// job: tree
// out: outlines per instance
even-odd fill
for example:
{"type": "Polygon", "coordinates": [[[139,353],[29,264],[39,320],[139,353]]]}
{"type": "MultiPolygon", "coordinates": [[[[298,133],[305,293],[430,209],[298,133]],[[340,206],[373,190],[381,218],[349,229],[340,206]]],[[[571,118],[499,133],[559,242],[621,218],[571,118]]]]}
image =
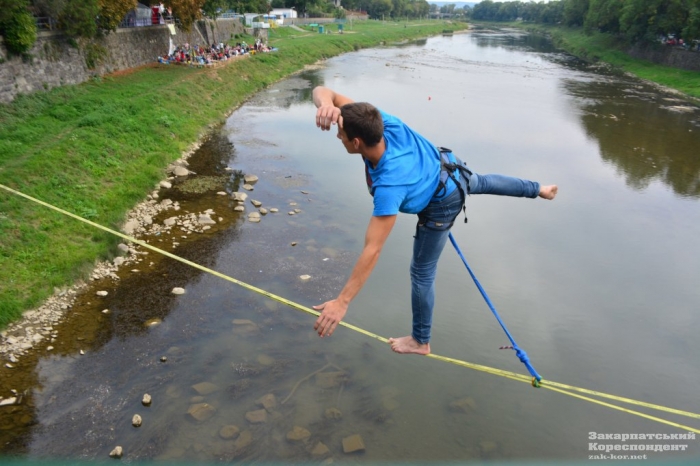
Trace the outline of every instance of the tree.
{"type": "Polygon", "coordinates": [[[205,0],[202,7],[202,11],[208,18],[216,19],[220,14],[228,9],[229,5],[228,0],[205,0]]]}
{"type": "Polygon", "coordinates": [[[59,15],[65,6],[67,0],[32,0],[31,3],[34,9],[35,13],[39,16],[43,16],[50,17],[56,19],[59,15]]]}
{"type": "Polygon", "coordinates": [[[205,0],[165,0],[164,5],[171,8],[174,16],[179,19],[179,24],[182,29],[186,31],[190,30],[193,22],[201,18],[201,9],[205,0]]]}
{"type": "Polygon", "coordinates": [[[687,23],[682,33],[685,41],[691,43],[695,40],[700,40],[700,0],[691,0],[689,8],[689,14],[687,23]]]}
{"type": "Polygon", "coordinates": [[[137,7],[137,0],[98,0],[99,10],[98,25],[100,29],[107,31],[115,31],[128,12],[137,7]]]}
{"type": "Polygon", "coordinates": [[[371,0],[368,6],[368,12],[369,16],[375,19],[381,19],[385,17],[389,17],[393,7],[391,0],[371,0]]]}
{"type": "Polygon", "coordinates": [[[95,36],[97,32],[97,20],[100,10],[97,0],[67,0],[63,9],[58,16],[59,27],[63,30],[65,34],[73,38],[83,37],[84,38],[91,38],[95,36]]]}
{"type": "Polygon", "coordinates": [[[620,20],[620,28],[631,41],[641,41],[654,42],[661,36],[669,34],[680,34],[687,25],[689,18],[688,0],[628,0],[623,4],[620,20]]]}
{"type": "Polygon", "coordinates": [[[569,26],[582,26],[589,8],[589,0],[562,0],[564,4],[563,13],[563,23],[569,26]]]}
{"type": "Polygon", "coordinates": [[[584,23],[584,28],[588,31],[597,30],[614,34],[620,32],[620,22],[619,20],[624,0],[591,0],[587,14],[584,23]]]}
{"type": "Polygon", "coordinates": [[[9,52],[19,55],[28,52],[36,41],[37,36],[36,25],[33,15],[29,12],[28,8],[29,4],[26,0],[0,0],[0,35],[4,37],[4,42],[9,52]]]}

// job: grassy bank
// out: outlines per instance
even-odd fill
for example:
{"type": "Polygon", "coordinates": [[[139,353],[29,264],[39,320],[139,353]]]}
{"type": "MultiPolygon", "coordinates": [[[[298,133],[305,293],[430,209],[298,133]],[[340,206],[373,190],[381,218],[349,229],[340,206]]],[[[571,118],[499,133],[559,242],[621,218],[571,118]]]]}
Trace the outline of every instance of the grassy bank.
{"type": "MultiPolygon", "coordinates": [[[[388,42],[439,34],[445,29],[465,28],[465,24],[446,25],[444,21],[400,22],[356,21],[346,33],[325,35],[282,28],[271,31],[270,42],[280,51],[239,60],[221,67],[206,69],[162,65],[140,69],[132,73],[101,78],[81,85],[58,88],[48,92],[19,97],[11,104],[0,105],[0,183],[109,227],[118,229],[127,211],[144,198],[165,175],[164,168],[249,96],[270,84],[320,59],[388,42]]],[[[33,308],[53,293],[55,287],[63,287],[87,276],[96,260],[113,256],[118,238],[0,190],[0,329],[21,316],[22,311],[33,308]]]]}
{"type": "Polygon", "coordinates": [[[584,33],[583,28],[575,28],[516,22],[514,23],[482,23],[494,27],[518,27],[535,33],[549,35],[556,46],[574,55],[587,61],[603,61],[641,78],[682,92],[694,98],[700,98],[700,72],[694,71],[688,71],[656,64],[649,61],[632,58],[625,51],[628,46],[623,40],[611,35],[596,32],[589,34],[584,33]]]}

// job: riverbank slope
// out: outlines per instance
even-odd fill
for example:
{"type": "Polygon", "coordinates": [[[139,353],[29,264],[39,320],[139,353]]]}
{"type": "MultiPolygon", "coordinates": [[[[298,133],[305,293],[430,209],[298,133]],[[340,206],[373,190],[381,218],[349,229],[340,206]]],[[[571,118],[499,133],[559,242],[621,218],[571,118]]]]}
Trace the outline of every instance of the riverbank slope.
{"type": "Polygon", "coordinates": [[[602,61],[642,79],[672,89],[679,91],[694,99],[700,99],[700,72],[684,70],[658,64],[642,59],[634,58],[628,54],[629,45],[621,39],[609,34],[594,32],[587,35],[582,28],[558,26],[518,22],[480,22],[472,24],[477,27],[501,28],[505,27],[522,29],[532,33],[544,35],[550,37],[555,46],[573,55],[586,61],[595,62],[602,61]]]}
{"type": "MultiPolygon", "coordinates": [[[[67,86],[42,93],[18,97],[13,103],[0,106],[0,183],[110,228],[120,229],[127,211],[146,196],[165,176],[165,166],[178,158],[250,96],[266,86],[319,60],[347,52],[386,43],[438,34],[446,30],[466,29],[466,24],[441,21],[390,22],[366,21],[354,23],[344,34],[325,34],[281,28],[271,30],[270,44],[278,48],[277,52],[252,56],[214,68],[156,65],[114,75],[75,86],[67,86]]],[[[98,260],[109,259],[117,253],[118,238],[21,198],[0,189],[0,328],[19,318],[23,312],[36,306],[59,289],[87,277],[98,260]]]]}

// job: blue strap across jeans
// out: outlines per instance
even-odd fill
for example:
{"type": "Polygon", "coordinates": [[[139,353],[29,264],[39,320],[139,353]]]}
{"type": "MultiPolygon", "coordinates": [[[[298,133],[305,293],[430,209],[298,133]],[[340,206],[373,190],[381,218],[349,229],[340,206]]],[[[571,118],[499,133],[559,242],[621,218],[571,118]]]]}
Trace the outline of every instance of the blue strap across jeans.
{"type": "MultiPolygon", "coordinates": [[[[451,232],[449,234],[449,238],[468,271],[489,307],[509,339],[516,354],[520,360],[526,367],[529,372],[538,384],[541,380],[541,377],[530,363],[527,353],[518,346],[501,319],[490,299],[483,288],[468,264],[465,258],[455,240],[451,232]]],[[[533,382],[533,386],[538,386],[533,382]]]]}

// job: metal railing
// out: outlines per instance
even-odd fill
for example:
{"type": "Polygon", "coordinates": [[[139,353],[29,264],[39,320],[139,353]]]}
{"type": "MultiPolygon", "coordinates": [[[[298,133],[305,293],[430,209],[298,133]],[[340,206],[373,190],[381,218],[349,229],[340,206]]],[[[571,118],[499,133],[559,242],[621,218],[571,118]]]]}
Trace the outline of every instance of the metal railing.
{"type": "Polygon", "coordinates": [[[58,29],[57,25],[57,21],[53,18],[49,17],[35,17],[36,27],[38,31],[53,31],[58,29]]]}
{"type": "Polygon", "coordinates": [[[179,20],[169,15],[159,15],[156,22],[154,22],[153,17],[143,18],[127,17],[119,24],[118,28],[129,28],[140,27],[159,26],[167,24],[178,24],[179,20]]]}

